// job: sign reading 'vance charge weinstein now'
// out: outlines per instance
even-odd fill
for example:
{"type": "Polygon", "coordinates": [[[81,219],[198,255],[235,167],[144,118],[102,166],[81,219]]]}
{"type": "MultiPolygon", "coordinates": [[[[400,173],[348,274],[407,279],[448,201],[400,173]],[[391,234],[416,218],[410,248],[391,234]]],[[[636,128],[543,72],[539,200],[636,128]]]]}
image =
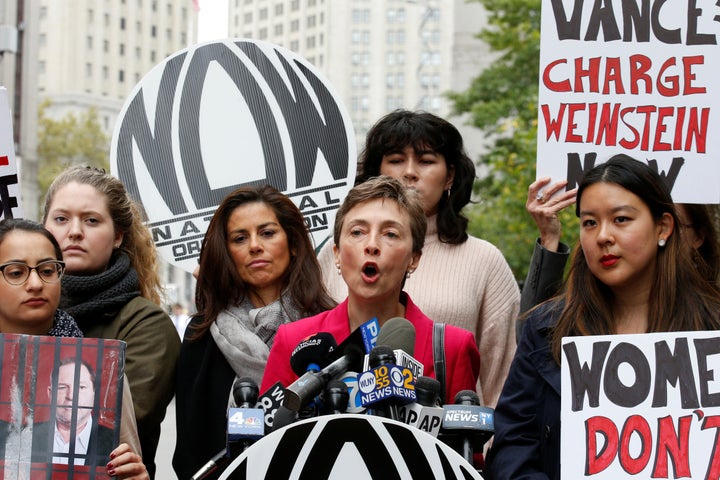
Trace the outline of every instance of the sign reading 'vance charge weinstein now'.
{"type": "Polygon", "coordinates": [[[542,0],[539,92],[537,176],[550,176],[556,180],[568,179],[568,188],[573,188],[586,170],[618,153],[626,153],[639,160],[648,162],[661,174],[671,189],[675,201],[687,203],[720,203],[720,84],[717,80],[717,62],[720,57],[720,4],[715,0],[542,0]]]}

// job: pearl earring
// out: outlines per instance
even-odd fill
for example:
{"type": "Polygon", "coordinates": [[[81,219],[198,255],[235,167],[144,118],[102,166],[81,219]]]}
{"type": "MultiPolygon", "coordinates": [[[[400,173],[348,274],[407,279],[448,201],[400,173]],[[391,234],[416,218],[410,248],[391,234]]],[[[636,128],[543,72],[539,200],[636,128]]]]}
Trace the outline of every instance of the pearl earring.
{"type": "Polygon", "coordinates": [[[342,275],[340,265],[339,263],[336,263],[337,274],[340,275],[342,275]]]}
{"type": "Polygon", "coordinates": [[[666,240],[664,238],[660,238],[658,241],[658,246],[662,248],[663,246],[664,248],[666,244],[666,240]]]}
{"type": "Polygon", "coordinates": [[[412,273],[414,273],[414,270],[410,270],[406,271],[406,273],[405,278],[408,279],[411,277],[412,273]]]}

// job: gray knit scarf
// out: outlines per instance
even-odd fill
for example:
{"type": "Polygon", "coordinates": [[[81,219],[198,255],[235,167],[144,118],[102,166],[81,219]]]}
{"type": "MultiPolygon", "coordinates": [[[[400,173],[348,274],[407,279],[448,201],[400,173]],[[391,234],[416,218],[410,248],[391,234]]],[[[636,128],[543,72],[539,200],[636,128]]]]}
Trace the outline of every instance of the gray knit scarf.
{"type": "Polygon", "coordinates": [[[65,274],[61,279],[62,291],[60,307],[73,317],[74,317],[81,329],[98,322],[110,321],[119,310],[132,299],[140,295],[139,282],[137,273],[131,265],[130,259],[125,253],[117,252],[111,258],[109,268],[100,274],[86,276],[65,274]]]}
{"type": "Polygon", "coordinates": [[[283,293],[280,299],[266,306],[256,309],[247,298],[239,305],[230,307],[222,311],[210,327],[210,332],[218,347],[238,377],[250,377],[260,385],[271,346],[278,328],[282,324],[299,319],[299,312],[287,294],[283,293]]]}

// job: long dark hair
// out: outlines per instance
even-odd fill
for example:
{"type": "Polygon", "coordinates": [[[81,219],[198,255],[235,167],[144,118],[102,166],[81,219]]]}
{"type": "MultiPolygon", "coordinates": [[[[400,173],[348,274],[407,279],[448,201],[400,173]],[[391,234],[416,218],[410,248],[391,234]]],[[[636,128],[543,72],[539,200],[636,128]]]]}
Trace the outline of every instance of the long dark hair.
{"type": "MultiPolygon", "coordinates": [[[[587,187],[596,183],[613,183],[635,194],[647,205],[653,218],[657,221],[666,213],[672,216],[675,227],[673,233],[667,238],[665,247],[658,248],[656,256],[657,267],[648,304],[648,332],[681,331],[691,331],[720,328],[720,293],[715,285],[704,280],[691,260],[689,247],[678,234],[679,222],[669,190],[656,171],[645,164],[622,153],[595,167],[585,174],[578,188],[576,213],[579,217],[583,194],[587,187]]],[[[613,298],[611,290],[591,273],[579,243],[574,254],[564,294],[559,298],[564,299],[564,306],[552,334],[552,349],[555,360],[560,363],[562,337],[569,336],[613,334],[616,326],[612,312],[613,298]]]]}
{"type": "Polygon", "coordinates": [[[249,294],[248,285],[243,281],[238,273],[227,249],[227,223],[233,211],[240,206],[251,203],[261,203],[267,205],[274,212],[288,239],[288,244],[293,251],[288,268],[283,277],[283,290],[287,289],[295,307],[299,310],[301,317],[310,316],[334,307],[334,303],[325,290],[321,272],[302,214],[297,207],[287,196],[270,186],[242,187],[229,194],[218,207],[210,222],[202,244],[196,293],[197,316],[201,316],[203,320],[196,328],[190,338],[195,339],[203,336],[222,310],[228,307],[242,302],[249,294]]]}
{"type": "Polygon", "coordinates": [[[461,209],[471,201],[472,187],[475,177],[475,166],[465,151],[462,137],[459,132],[451,123],[431,113],[396,110],[381,118],[369,131],[366,137],[366,144],[359,161],[355,184],[361,183],[380,174],[381,163],[384,155],[411,146],[418,151],[430,149],[444,156],[448,171],[454,168],[454,178],[449,195],[443,195],[438,206],[437,224],[439,240],[451,244],[460,244],[466,241],[468,237],[467,231],[468,219],[463,214],[461,209]]]}
{"type": "Polygon", "coordinates": [[[720,276],[720,247],[718,234],[710,207],[704,204],[682,204],[682,207],[686,213],[690,224],[686,226],[693,229],[698,237],[702,239],[703,243],[693,252],[693,258],[702,275],[709,281],[713,282],[717,282],[720,276]]]}

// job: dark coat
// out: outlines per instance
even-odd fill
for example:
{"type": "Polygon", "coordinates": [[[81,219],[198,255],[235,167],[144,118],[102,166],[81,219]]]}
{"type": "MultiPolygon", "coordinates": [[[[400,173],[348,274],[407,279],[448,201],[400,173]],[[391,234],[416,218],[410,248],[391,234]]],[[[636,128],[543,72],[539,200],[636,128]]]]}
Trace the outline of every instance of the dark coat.
{"type": "Polygon", "coordinates": [[[560,367],[552,358],[550,342],[550,329],[555,324],[560,308],[551,308],[559,304],[547,304],[532,312],[528,318],[512,364],[494,414],[495,432],[493,444],[487,459],[489,478],[496,480],[560,479],[560,454],[561,374],[560,367]]]}
{"type": "MultiPolygon", "coordinates": [[[[183,341],[177,365],[176,392],[176,423],[177,439],[172,464],[179,479],[188,479],[226,445],[227,414],[229,395],[236,375],[217,346],[209,330],[200,340],[188,341],[187,336],[193,334],[193,327],[202,320],[194,317],[186,330],[186,339],[183,341]]],[[[218,470],[207,479],[216,479],[222,471],[218,470]]]]}
{"type": "MultiPolygon", "coordinates": [[[[86,455],[85,465],[98,466],[105,466],[110,460],[109,454],[118,443],[119,433],[117,437],[112,429],[99,424],[96,431],[91,433],[89,440],[88,451],[86,455]]],[[[54,427],[52,422],[43,422],[33,425],[32,461],[48,464],[52,463],[53,451],[54,427]]]]}

